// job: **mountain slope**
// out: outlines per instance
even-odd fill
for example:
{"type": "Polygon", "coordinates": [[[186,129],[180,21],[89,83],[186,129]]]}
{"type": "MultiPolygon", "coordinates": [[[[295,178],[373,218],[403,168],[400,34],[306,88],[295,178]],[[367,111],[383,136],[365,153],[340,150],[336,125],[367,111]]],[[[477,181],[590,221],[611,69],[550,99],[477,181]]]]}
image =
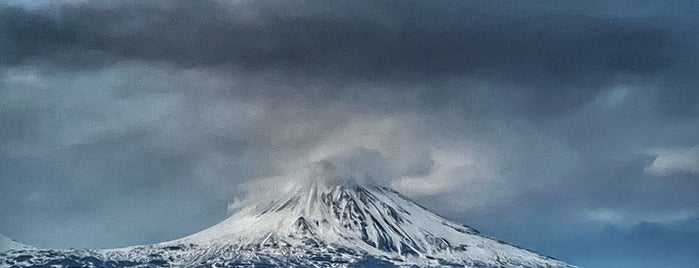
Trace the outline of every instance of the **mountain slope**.
{"type": "Polygon", "coordinates": [[[267,203],[244,207],[223,222],[185,238],[158,244],[97,251],[76,250],[70,251],[26,251],[22,253],[25,257],[21,262],[15,261],[19,253],[13,252],[0,256],[0,263],[28,265],[46,264],[66,260],[66,256],[73,256],[70,260],[79,263],[85,262],[98,266],[181,266],[232,267],[253,265],[286,266],[351,266],[355,267],[398,266],[517,267],[571,267],[564,263],[484,236],[474,229],[453,223],[424,209],[396,192],[386,188],[369,186],[365,187],[350,183],[335,185],[314,183],[310,186],[271,200],[267,203]]]}
{"type": "Polygon", "coordinates": [[[19,243],[9,238],[2,235],[0,235],[0,252],[2,252],[12,250],[31,249],[32,247],[19,243]]]}

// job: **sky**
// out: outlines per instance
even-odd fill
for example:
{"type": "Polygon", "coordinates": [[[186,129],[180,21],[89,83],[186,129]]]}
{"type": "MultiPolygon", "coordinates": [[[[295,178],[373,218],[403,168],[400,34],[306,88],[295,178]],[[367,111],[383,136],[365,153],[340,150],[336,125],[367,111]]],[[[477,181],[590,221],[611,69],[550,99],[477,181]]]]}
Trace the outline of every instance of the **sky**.
{"type": "Polygon", "coordinates": [[[177,239],[215,224],[228,216],[228,211],[271,177],[291,180],[320,161],[345,163],[351,176],[380,178],[376,182],[393,188],[440,215],[506,241],[584,267],[699,267],[699,34],[696,1],[342,1],[293,0],[289,1],[212,0],[192,1],[0,1],[0,233],[29,245],[56,248],[107,248],[177,239]]]}

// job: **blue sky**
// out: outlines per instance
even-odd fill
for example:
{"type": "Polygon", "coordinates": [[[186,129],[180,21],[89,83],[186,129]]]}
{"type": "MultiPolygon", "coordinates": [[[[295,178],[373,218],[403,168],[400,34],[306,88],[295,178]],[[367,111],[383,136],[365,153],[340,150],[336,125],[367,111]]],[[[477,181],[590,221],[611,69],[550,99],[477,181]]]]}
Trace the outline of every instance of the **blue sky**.
{"type": "Polygon", "coordinates": [[[40,247],[102,248],[163,241],[196,232],[227,217],[227,210],[264,179],[298,173],[318,161],[345,156],[360,149],[373,156],[352,173],[372,176],[444,216],[498,238],[585,267],[699,267],[699,105],[697,5],[694,1],[587,1],[582,3],[493,1],[392,2],[256,1],[121,1],[3,1],[0,10],[0,159],[0,234],[40,247]]]}

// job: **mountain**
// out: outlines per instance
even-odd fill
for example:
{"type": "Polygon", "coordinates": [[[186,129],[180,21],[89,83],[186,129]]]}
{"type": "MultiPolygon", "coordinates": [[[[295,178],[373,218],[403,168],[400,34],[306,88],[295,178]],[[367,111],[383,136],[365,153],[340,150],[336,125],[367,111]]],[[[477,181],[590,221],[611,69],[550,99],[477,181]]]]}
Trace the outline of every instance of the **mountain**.
{"type": "Polygon", "coordinates": [[[2,235],[0,235],[0,252],[10,251],[11,250],[32,249],[32,247],[22,244],[9,238],[2,235]]]}
{"type": "Polygon", "coordinates": [[[280,196],[268,202],[244,207],[222,222],[198,233],[176,240],[157,244],[102,250],[14,250],[0,255],[0,265],[41,266],[56,264],[66,266],[127,267],[246,267],[250,266],[261,267],[295,266],[308,267],[438,267],[573,267],[560,261],[482,235],[474,229],[451,222],[425,209],[396,192],[387,188],[346,183],[335,185],[314,182],[311,186],[280,196]]]}

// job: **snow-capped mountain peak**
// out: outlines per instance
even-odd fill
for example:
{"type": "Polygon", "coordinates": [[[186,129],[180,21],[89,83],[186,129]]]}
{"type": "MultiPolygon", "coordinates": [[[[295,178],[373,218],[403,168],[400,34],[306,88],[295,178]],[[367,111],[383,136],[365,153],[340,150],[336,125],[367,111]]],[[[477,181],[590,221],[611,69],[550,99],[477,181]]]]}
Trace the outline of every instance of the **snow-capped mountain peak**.
{"type": "MultiPolygon", "coordinates": [[[[298,188],[257,203],[244,206],[221,223],[184,238],[158,244],[107,250],[61,252],[36,250],[31,254],[32,258],[22,260],[24,264],[50,264],[65,260],[98,266],[113,262],[123,266],[145,266],[232,267],[255,265],[315,267],[320,266],[360,267],[393,266],[410,266],[415,265],[423,267],[446,266],[469,267],[572,267],[564,263],[484,236],[474,229],[451,222],[442,217],[430,212],[389,188],[347,182],[332,184],[314,182],[305,187],[298,188]]],[[[0,254],[0,262],[15,264],[16,256],[11,252],[7,255],[0,254]]]]}
{"type": "Polygon", "coordinates": [[[472,228],[451,222],[442,217],[430,212],[396,192],[384,187],[359,185],[350,181],[339,184],[311,183],[309,187],[301,188],[262,204],[243,208],[223,222],[203,231],[182,239],[173,241],[166,244],[235,244],[244,247],[258,247],[263,248],[267,245],[283,245],[289,248],[303,248],[312,244],[335,249],[348,249],[354,252],[360,252],[399,264],[437,265],[441,263],[464,264],[479,264],[493,263],[517,265],[528,267],[565,267],[564,263],[483,236],[472,228]]]}

